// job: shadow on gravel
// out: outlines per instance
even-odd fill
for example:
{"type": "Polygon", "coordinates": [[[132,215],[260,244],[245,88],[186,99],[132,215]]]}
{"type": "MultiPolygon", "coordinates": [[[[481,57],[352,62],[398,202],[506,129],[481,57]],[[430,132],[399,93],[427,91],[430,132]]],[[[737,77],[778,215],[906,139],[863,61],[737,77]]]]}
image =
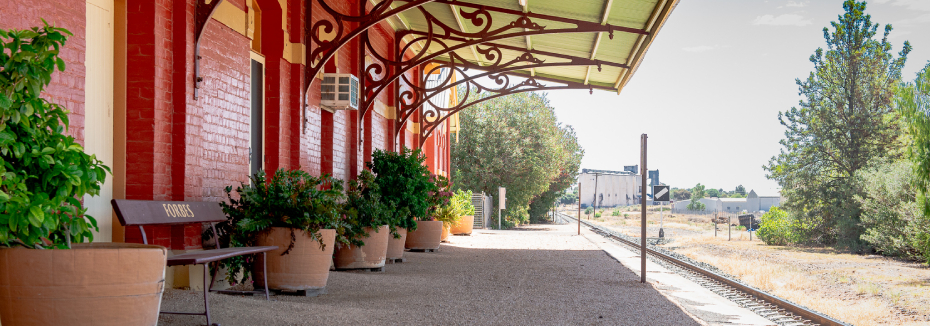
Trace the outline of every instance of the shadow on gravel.
{"type": "MultiPolygon", "coordinates": [[[[639,277],[599,250],[542,250],[466,248],[443,244],[439,252],[429,253],[407,252],[407,263],[386,265],[384,273],[330,272],[326,295],[312,298],[276,294],[269,302],[260,297],[210,294],[213,321],[226,326],[241,325],[591,325],[699,325],[654,289],[652,285],[638,283],[639,277]]],[[[203,307],[200,291],[167,290],[161,308],[170,311],[198,311],[203,307]]],[[[203,317],[161,315],[159,325],[199,325],[205,323],[203,317]]]]}

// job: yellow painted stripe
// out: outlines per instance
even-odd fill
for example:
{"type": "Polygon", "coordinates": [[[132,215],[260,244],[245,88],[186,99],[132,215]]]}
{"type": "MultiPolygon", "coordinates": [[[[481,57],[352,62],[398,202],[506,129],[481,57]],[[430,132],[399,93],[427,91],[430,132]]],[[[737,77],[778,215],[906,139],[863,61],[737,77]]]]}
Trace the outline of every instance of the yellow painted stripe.
{"type": "Polygon", "coordinates": [[[245,35],[248,28],[248,16],[246,12],[227,1],[222,1],[217,7],[212,17],[214,19],[232,29],[241,35],[245,35]]]}

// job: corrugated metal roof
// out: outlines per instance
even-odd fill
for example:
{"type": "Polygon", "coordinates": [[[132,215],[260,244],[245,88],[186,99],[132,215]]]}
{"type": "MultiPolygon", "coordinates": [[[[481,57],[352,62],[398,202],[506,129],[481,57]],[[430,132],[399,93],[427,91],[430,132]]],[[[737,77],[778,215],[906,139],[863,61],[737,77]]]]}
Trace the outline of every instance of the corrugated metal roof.
{"type": "MultiPolygon", "coordinates": [[[[442,23],[456,30],[471,33],[477,32],[486,26],[475,26],[471,20],[463,18],[463,14],[478,11],[471,4],[570,19],[590,23],[645,30],[647,35],[616,31],[611,40],[605,32],[568,33],[512,37],[493,42],[522,49],[529,49],[569,55],[580,58],[592,59],[626,65],[631,68],[625,68],[603,65],[599,72],[596,66],[571,66],[549,67],[513,71],[514,74],[542,76],[559,81],[583,83],[600,87],[615,89],[619,92],[629,81],[652,42],[679,0],[483,0],[464,1],[440,1],[424,4],[422,8],[442,23]]],[[[396,29],[407,29],[424,33],[430,30],[430,24],[420,10],[412,9],[399,14],[392,24],[396,29]]],[[[502,28],[521,16],[489,9],[491,18],[491,29],[502,28]]],[[[471,63],[482,65],[490,64],[473,46],[455,50],[456,55],[471,63]]],[[[530,18],[535,23],[544,26],[546,30],[576,28],[575,24],[538,18],[530,18]]],[[[511,60],[524,52],[514,50],[500,50],[505,61],[511,60]]],[[[541,55],[535,56],[547,63],[569,62],[565,59],[541,55]]],[[[434,53],[445,48],[434,42],[427,51],[434,53]]],[[[450,47],[461,43],[447,39],[445,43],[450,47]]],[[[423,41],[412,49],[422,51],[423,41]]],[[[442,55],[439,60],[450,60],[449,55],[442,55]]],[[[521,30],[515,29],[507,33],[521,30]]]]}

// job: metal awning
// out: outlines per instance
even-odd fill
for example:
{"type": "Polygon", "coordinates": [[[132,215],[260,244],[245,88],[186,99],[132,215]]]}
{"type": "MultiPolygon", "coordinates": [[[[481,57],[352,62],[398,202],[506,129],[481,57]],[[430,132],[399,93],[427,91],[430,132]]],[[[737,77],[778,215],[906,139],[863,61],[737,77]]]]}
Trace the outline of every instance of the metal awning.
{"type": "MultiPolygon", "coordinates": [[[[513,70],[513,74],[544,77],[548,79],[599,86],[595,88],[622,90],[643,58],[651,43],[676,5],[678,0],[602,0],[580,1],[552,0],[491,0],[445,1],[441,0],[421,5],[420,10],[408,10],[392,17],[388,22],[398,31],[413,31],[425,34],[429,32],[431,19],[434,26],[441,24],[465,33],[478,33],[485,25],[477,25],[467,16],[470,12],[477,18],[491,21],[489,30],[499,29],[521,17],[525,12],[532,21],[548,30],[566,30],[579,27],[573,21],[645,31],[641,34],[629,31],[556,33],[507,38],[492,43],[508,47],[500,49],[503,58],[515,58],[532,49],[536,58],[547,63],[570,63],[567,57],[582,58],[615,64],[596,66],[565,65],[513,70]],[[488,16],[478,13],[483,7],[488,16]],[[546,53],[565,55],[559,58],[546,53]],[[426,18],[424,11],[432,16],[426,18]]],[[[464,49],[455,50],[455,54],[471,63],[483,66],[494,63],[478,50],[489,46],[472,45],[464,49]]],[[[461,44],[462,37],[451,35],[452,39],[444,42],[448,44],[461,44]]],[[[426,51],[430,52],[442,50],[442,46],[433,42],[426,51]]],[[[420,41],[411,48],[421,52],[426,41],[420,41]]],[[[443,55],[438,60],[451,61],[450,55],[443,55]]],[[[416,38],[409,34],[404,41],[411,41],[416,38]]]]}
{"type": "Polygon", "coordinates": [[[316,76],[342,46],[355,41],[368,51],[359,51],[359,56],[374,56],[359,59],[361,95],[359,120],[363,119],[377,97],[390,86],[397,83],[395,138],[410,117],[418,116],[421,143],[448,117],[465,108],[483,101],[519,92],[564,89],[599,89],[620,92],[632,77],[659,31],[679,0],[360,0],[365,6],[356,13],[339,12],[323,0],[307,0],[307,17],[321,17],[308,23],[305,43],[308,47],[305,86],[308,92],[316,76]],[[380,53],[372,43],[368,30],[375,25],[386,21],[396,30],[393,53],[380,53]],[[470,102],[467,93],[456,106],[443,107],[432,99],[459,86],[495,93],[470,102]],[[463,75],[458,80],[451,78],[426,83],[423,77],[433,73],[425,70],[412,80],[405,74],[415,69],[449,69],[447,76],[463,75]],[[495,82],[496,87],[487,87],[475,81],[484,77],[495,82]]]}

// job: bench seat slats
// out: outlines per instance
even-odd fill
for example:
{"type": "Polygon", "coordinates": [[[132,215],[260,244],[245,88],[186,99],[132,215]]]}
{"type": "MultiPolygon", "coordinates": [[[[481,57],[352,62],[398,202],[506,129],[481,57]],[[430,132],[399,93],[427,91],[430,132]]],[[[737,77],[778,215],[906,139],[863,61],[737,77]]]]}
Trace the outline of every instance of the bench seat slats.
{"type": "Polygon", "coordinates": [[[274,246],[258,246],[256,247],[241,247],[214,249],[193,252],[172,256],[167,259],[167,266],[203,264],[243,255],[253,254],[275,250],[280,247],[274,246]]]}

